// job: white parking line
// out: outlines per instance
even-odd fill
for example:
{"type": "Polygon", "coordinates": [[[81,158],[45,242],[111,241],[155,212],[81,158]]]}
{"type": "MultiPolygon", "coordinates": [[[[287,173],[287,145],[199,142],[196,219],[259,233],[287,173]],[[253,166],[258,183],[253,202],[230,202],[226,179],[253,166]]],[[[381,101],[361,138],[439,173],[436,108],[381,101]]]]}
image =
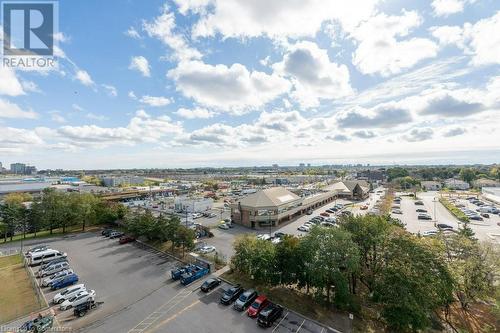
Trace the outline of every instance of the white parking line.
{"type": "Polygon", "coordinates": [[[306,320],[304,319],[303,321],[295,333],[299,332],[306,320]]]}
{"type": "Polygon", "coordinates": [[[274,328],[272,332],[276,332],[275,331],[279,326],[284,319],[288,316],[289,312],[288,311],[285,315],[278,323],[274,328]]]}

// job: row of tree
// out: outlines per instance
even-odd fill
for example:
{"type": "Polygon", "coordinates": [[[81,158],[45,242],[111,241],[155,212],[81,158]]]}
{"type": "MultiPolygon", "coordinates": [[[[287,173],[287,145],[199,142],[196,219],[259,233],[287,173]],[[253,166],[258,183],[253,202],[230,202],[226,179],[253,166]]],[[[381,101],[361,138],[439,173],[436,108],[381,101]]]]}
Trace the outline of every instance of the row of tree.
{"type": "Polygon", "coordinates": [[[49,230],[51,235],[55,229],[61,228],[64,234],[70,226],[80,225],[83,231],[89,225],[112,223],[124,217],[126,213],[126,209],[123,205],[107,202],[89,193],[80,194],[75,192],[71,193],[56,191],[52,189],[46,189],[40,197],[33,198],[29,195],[20,193],[10,194],[6,196],[0,206],[0,232],[5,242],[9,237],[12,241],[13,234],[21,233],[25,236],[28,233],[36,233],[42,230],[49,230]]]}
{"type": "Polygon", "coordinates": [[[260,283],[273,286],[285,286],[312,294],[319,300],[351,311],[358,311],[360,304],[371,303],[387,325],[398,332],[422,330],[430,326],[432,318],[447,313],[451,304],[458,299],[465,310],[472,301],[486,298],[494,283],[495,272],[498,268],[498,253],[483,247],[466,231],[447,238],[422,238],[409,233],[389,217],[369,216],[346,217],[339,228],[314,227],[307,236],[300,238],[288,236],[277,245],[247,235],[235,241],[235,254],[232,260],[232,268],[238,272],[247,275],[260,283]]]}
{"type": "Polygon", "coordinates": [[[465,167],[459,168],[449,166],[451,167],[433,167],[411,168],[395,167],[387,169],[388,180],[391,181],[399,179],[413,179],[418,182],[421,180],[447,179],[457,177],[467,182],[472,185],[473,181],[480,178],[486,178],[500,181],[500,166],[491,166],[465,167]]]}
{"type": "Polygon", "coordinates": [[[172,253],[175,248],[182,248],[182,256],[186,250],[194,249],[195,231],[181,224],[179,218],[175,216],[169,217],[162,215],[156,217],[148,210],[144,212],[136,212],[128,216],[125,220],[125,225],[129,233],[136,237],[143,237],[150,241],[154,241],[162,243],[166,242],[170,242],[172,253]]]}

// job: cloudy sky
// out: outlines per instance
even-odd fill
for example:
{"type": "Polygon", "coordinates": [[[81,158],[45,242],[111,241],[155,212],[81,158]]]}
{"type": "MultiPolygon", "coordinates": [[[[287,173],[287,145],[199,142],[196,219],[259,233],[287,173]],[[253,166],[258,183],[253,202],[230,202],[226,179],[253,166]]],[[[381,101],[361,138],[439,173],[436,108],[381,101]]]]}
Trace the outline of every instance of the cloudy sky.
{"type": "Polygon", "coordinates": [[[500,0],[251,0],[147,0],[61,0],[59,4],[58,67],[49,71],[23,71],[0,67],[0,160],[4,165],[17,161],[35,164],[40,168],[108,168],[264,165],[273,163],[292,165],[301,162],[314,164],[333,163],[500,163],[500,0]]]}

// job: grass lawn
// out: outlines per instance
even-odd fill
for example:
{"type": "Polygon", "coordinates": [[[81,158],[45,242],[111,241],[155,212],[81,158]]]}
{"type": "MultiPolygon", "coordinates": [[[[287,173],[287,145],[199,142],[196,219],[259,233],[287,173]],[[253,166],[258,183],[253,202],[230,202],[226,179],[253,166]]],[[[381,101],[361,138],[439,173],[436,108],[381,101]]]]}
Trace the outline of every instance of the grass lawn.
{"type": "MultiPolygon", "coordinates": [[[[52,235],[49,230],[40,231],[36,233],[36,238],[34,233],[27,233],[24,239],[22,234],[17,234],[13,236],[12,241],[8,237],[5,243],[4,238],[0,238],[0,244],[2,244],[19,241],[21,240],[40,239],[48,238],[52,237],[61,236],[67,234],[74,233],[82,232],[82,225],[75,225],[73,226],[67,226],[65,234],[62,233],[62,228],[53,229],[52,235]]],[[[90,231],[95,231],[105,226],[101,225],[95,225],[91,226],[88,226],[85,228],[85,232],[90,231]]],[[[120,227],[114,225],[114,229],[120,229],[120,227]]]]}
{"type": "Polygon", "coordinates": [[[5,323],[22,316],[40,309],[40,305],[37,300],[36,293],[32,286],[28,273],[22,263],[19,255],[4,257],[0,258],[0,324],[5,323]]]}

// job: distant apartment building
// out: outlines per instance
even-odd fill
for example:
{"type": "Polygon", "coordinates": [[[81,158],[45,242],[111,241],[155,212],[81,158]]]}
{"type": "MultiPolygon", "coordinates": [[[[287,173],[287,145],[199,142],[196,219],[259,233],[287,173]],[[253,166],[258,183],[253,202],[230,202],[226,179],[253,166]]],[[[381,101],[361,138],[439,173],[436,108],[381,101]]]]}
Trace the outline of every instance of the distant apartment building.
{"type": "Polygon", "coordinates": [[[468,190],[470,187],[469,183],[466,182],[462,180],[453,178],[449,178],[451,179],[446,179],[444,182],[446,188],[454,190],[468,190]]]}
{"type": "Polygon", "coordinates": [[[27,165],[23,163],[12,163],[10,166],[10,172],[14,174],[21,175],[27,175],[36,174],[37,169],[35,168],[37,167],[27,165]]]}
{"type": "Polygon", "coordinates": [[[365,180],[371,182],[381,182],[385,180],[386,178],[385,172],[381,170],[366,170],[362,171],[358,171],[356,175],[356,179],[361,180],[365,180]]]}
{"type": "Polygon", "coordinates": [[[139,185],[144,183],[144,177],[134,176],[123,176],[119,177],[103,177],[101,178],[105,187],[115,187],[123,185],[139,185]]]}
{"type": "Polygon", "coordinates": [[[436,191],[441,189],[442,188],[442,184],[440,182],[436,181],[421,181],[421,185],[422,189],[429,191],[436,191]]]}

